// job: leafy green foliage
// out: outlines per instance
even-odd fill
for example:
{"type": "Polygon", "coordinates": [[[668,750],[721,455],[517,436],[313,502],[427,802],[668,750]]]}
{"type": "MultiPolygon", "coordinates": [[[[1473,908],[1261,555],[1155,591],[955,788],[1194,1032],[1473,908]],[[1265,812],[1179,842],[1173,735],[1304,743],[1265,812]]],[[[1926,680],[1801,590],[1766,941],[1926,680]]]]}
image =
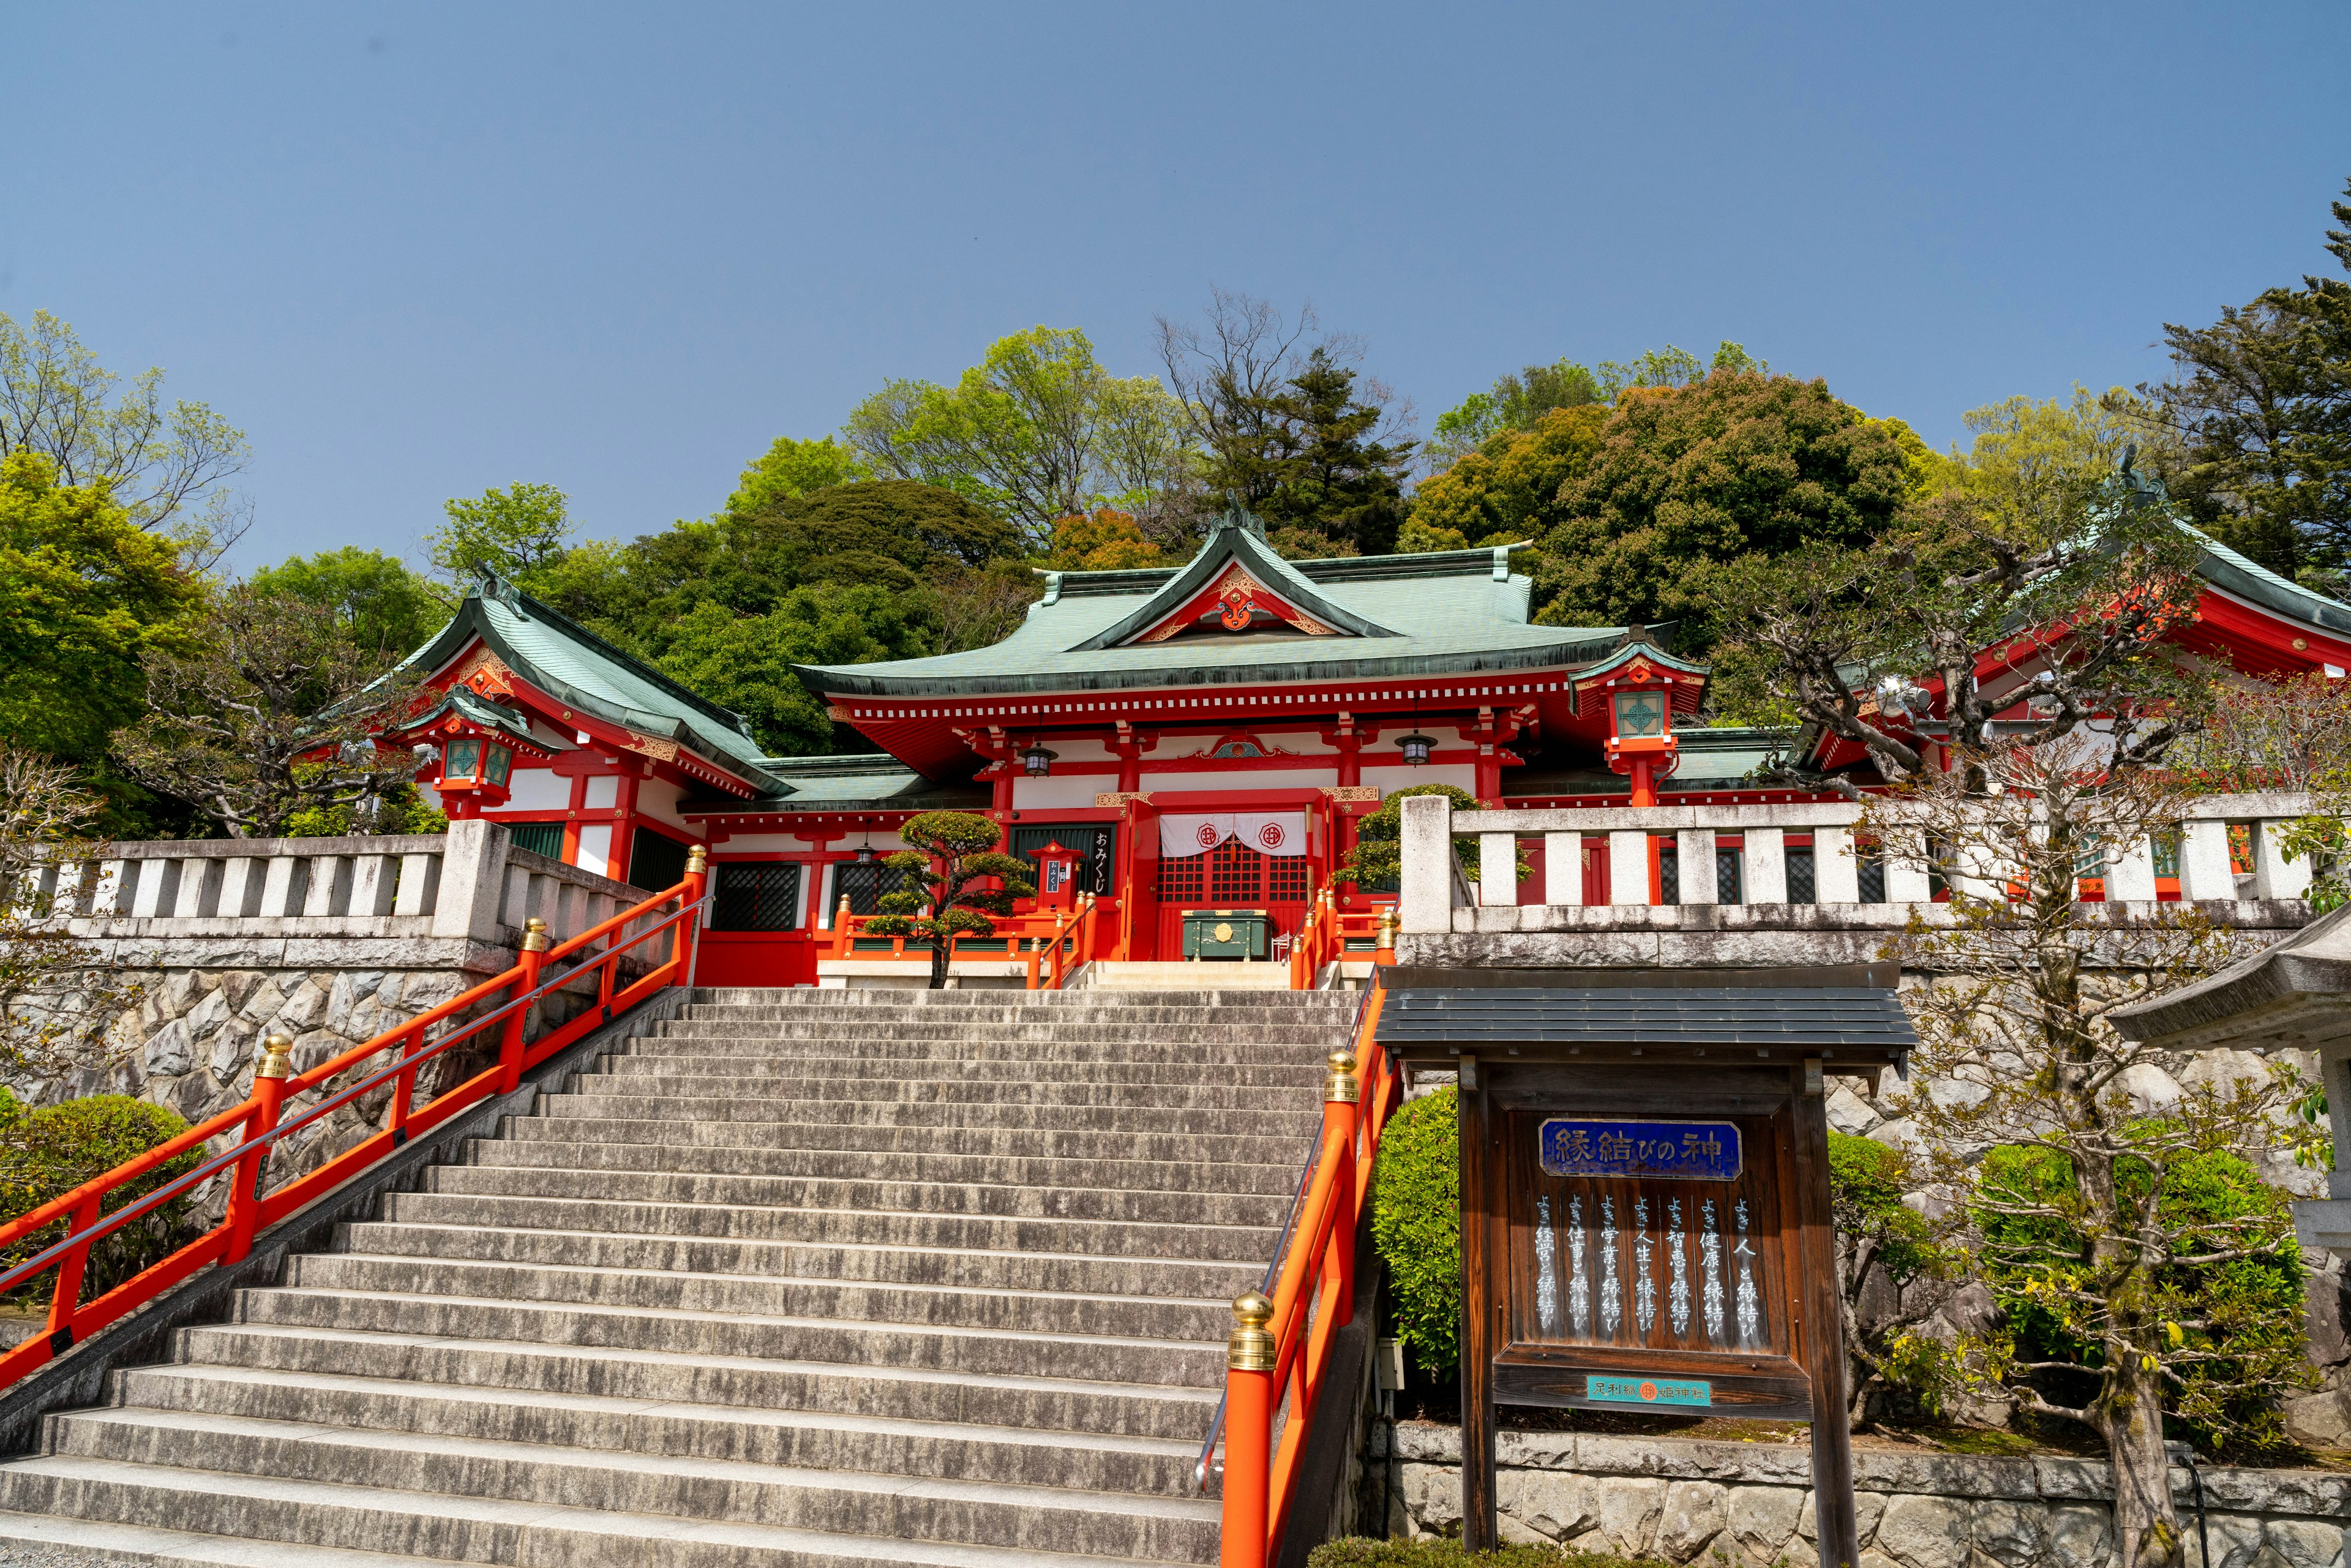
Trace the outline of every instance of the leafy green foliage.
{"type": "MultiPolygon", "coordinates": [[[[14,1220],[184,1132],[189,1124],[172,1109],[126,1096],[100,1095],[45,1106],[0,1124],[0,1225],[14,1220]]],[[[119,1284],[191,1238],[192,1201],[180,1197],[125,1226],[93,1247],[82,1294],[86,1301],[119,1284]]],[[[107,1195],[100,1214],[110,1215],[200,1165],[205,1153],[199,1145],[107,1195]]],[[[0,1251],[0,1268],[13,1267],[65,1238],[66,1223],[60,1220],[0,1251]]],[[[27,1285],[17,1300],[29,1304],[44,1301],[54,1284],[54,1272],[45,1272],[27,1285]]]]}
{"type": "Polygon", "coordinates": [[[298,600],[331,611],[348,639],[360,649],[381,654],[403,655],[421,648],[446,622],[454,608],[448,596],[436,585],[413,571],[399,558],[355,545],[288,559],[253,573],[248,581],[261,594],[298,600]]]}
{"type": "Polygon", "coordinates": [[[956,935],[993,936],[995,927],[986,915],[1009,916],[1014,898],[1034,896],[1033,867],[1029,861],[998,851],[1003,830],[989,818],[973,813],[932,810],[911,817],[898,831],[909,848],[885,857],[884,862],[926,891],[905,888],[882,896],[883,914],[867,922],[866,929],[878,935],[914,936],[933,944],[931,988],[943,988],[948,967],[948,941],[956,935]],[[915,914],[925,905],[934,912],[926,917],[915,914]],[[992,880],[994,888],[976,885],[992,880]]]}
{"type": "MultiPolygon", "coordinates": [[[[2141,1310],[2160,1323],[2167,1342],[2163,1407],[2179,1427],[2209,1451],[2260,1456],[2286,1447],[2275,1387],[2307,1381],[2303,1338],[2303,1270],[2284,1194],[2262,1181],[2252,1166],[2222,1147],[2159,1159],[2127,1155],[2114,1166],[2120,1200],[2150,1215],[2150,1229],[2164,1238],[2167,1261],[2146,1276],[2141,1310]]],[[[2001,1360],[2022,1360],[2095,1373],[2106,1354],[2074,1296],[2098,1264],[2076,1216],[2089,1212],[2071,1162],[2063,1149],[2001,1146],[1987,1154],[1973,1205],[1985,1277],[2008,1315],[1994,1354],[2001,1360]]],[[[2151,1121],[2133,1130],[2145,1148],[2177,1129],[2151,1121]]]]}
{"type": "Polygon", "coordinates": [[[1853,1399],[1857,1411],[1866,1412],[1874,1384],[1905,1391],[1930,1414],[1939,1414],[1944,1395],[1954,1379],[1947,1345],[1917,1331],[1923,1302],[1901,1312],[1903,1289],[1920,1280],[1949,1277],[1958,1264],[1924,1217],[1903,1204],[1903,1193],[1917,1184],[1902,1155],[1891,1146],[1832,1130],[1828,1134],[1832,1218],[1839,1239],[1846,1353],[1853,1365],[1853,1399]],[[1856,1309],[1873,1270],[1881,1271],[1896,1294],[1897,1309],[1891,1322],[1864,1326],[1856,1309]]]}
{"type": "Polygon", "coordinates": [[[1374,1172],[1372,1237],[1389,1271],[1398,1336],[1419,1366],[1439,1375],[1458,1364],[1461,1303],[1458,1092],[1449,1087],[1410,1101],[1394,1113],[1383,1132],[1374,1172]]]}
{"type": "Polygon", "coordinates": [[[1536,582],[1549,601],[1538,618],[1552,625],[1604,625],[1679,621],[1681,650],[1703,653],[1719,634],[1713,567],[1734,559],[1773,559],[1803,548],[1857,546],[1886,533],[1907,493],[1904,451],[1889,430],[1832,396],[1823,382],[1726,371],[1684,385],[1628,389],[1620,395],[1596,450],[1557,493],[1558,521],[1541,539],[1545,557],[1536,582]]]}
{"type": "Polygon", "coordinates": [[[998,340],[951,388],[922,381],[896,380],[853,409],[842,434],[875,473],[949,489],[1015,525],[1031,548],[1049,548],[1057,519],[1107,505],[1137,511],[1189,471],[1180,408],[1154,377],[1117,378],[1107,374],[1082,331],[1039,326],[998,340]]]}
{"type": "Polygon", "coordinates": [[[1137,520],[1130,514],[1106,507],[1059,519],[1054,528],[1052,550],[1040,564],[1047,568],[1066,570],[1112,570],[1159,567],[1173,564],[1160,546],[1144,536],[1137,520]]]}
{"type": "Polygon", "coordinates": [[[1379,1541],[1350,1537],[1327,1542],[1310,1552],[1307,1568],[1667,1568],[1663,1560],[1624,1558],[1541,1543],[1508,1543],[1487,1552],[1468,1552],[1458,1540],[1447,1538],[1379,1541]]]}
{"type": "MultiPolygon", "coordinates": [[[[1548,410],[1527,427],[1506,429],[1417,487],[1407,537],[1425,529],[1458,543],[1432,543],[1419,548],[1437,549],[1540,539],[1566,518],[1557,503],[1562,487],[1584,475],[1598,452],[1609,420],[1606,408],[1589,404],[1548,410]]],[[[1399,549],[1413,548],[1400,538],[1399,549]]]]}
{"type": "Polygon", "coordinates": [[[735,491],[726,499],[724,514],[737,518],[757,513],[776,501],[803,497],[822,489],[878,476],[862,454],[830,436],[813,440],[799,440],[787,436],[778,438],[765,454],[745,468],[735,491]]]}
{"type": "MultiPolygon", "coordinates": [[[[1451,799],[1455,811],[1480,810],[1481,803],[1469,792],[1447,784],[1409,786],[1389,792],[1379,810],[1357,821],[1355,843],[1328,878],[1332,886],[1352,885],[1362,891],[1395,888],[1401,877],[1401,800],[1420,796],[1443,796],[1451,799]]],[[[1456,854],[1475,853],[1475,836],[1464,835],[1456,838],[1456,854]]],[[[1518,878],[1522,882],[1532,875],[1532,862],[1521,851],[1518,857],[1518,878]]]]}
{"type": "Polygon", "coordinates": [[[386,835],[430,835],[446,833],[449,820],[445,812],[426,803],[413,784],[398,784],[369,800],[304,808],[288,817],[284,829],[289,837],[335,837],[360,832],[386,835]]]}
{"type": "Polygon", "coordinates": [[[203,601],[202,584],[182,570],[178,549],[170,541],[141,528],[102,486],[59,486],[47,456],[22,450],[0,460],[0,739],[88,768],[103,759],[109,732],[140,714],[145,689],[140,662],[153,650],[181,645],[188,615],[203,601]]]}
{"type": "Polygon", "coordinates": [[[518,482],[506,488],[488,487],[479,498],[452,498],[444,504],[448,522],[426,537],[429,557],[451,580],[462,583],[490,572],[538,594],[542,572],[563,555],[569,530],[565,493],[552,486],[518,482]]]}

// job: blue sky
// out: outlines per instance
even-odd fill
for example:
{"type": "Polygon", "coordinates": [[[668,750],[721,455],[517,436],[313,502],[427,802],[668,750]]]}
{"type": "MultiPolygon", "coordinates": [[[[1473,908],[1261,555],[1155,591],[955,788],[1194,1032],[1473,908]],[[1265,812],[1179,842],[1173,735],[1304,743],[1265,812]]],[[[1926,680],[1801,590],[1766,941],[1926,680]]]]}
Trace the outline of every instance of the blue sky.
{"type": "Polygon", "coordinates": [[[821,434],[888,376],[952,377],[1001,333],[1039,323],[1083,328],[1115,372],[1150,371],[1153,314],[1196,312],[1211,283],[1315,308],[1429,420],[1508,368],[1557,357],[1623,359],[1668,340],[1704,351],[1723,337],[1947,444],[1972,405],[2159,375],[2158,330],[2330,265],[2319,235],[2351,164],[2351,8],[2337,4],[1894,6],[612,5],[16,5],[8,16],[0,313],[57,312],[113,368],[165,367],[173,392],[206,400],[249,433],[256,523],[232,566],[356,541],[416,556],[444,498],[523,478],[563,486],[584,534],[626,537],[712,510],[772,436],[821,434]]]}

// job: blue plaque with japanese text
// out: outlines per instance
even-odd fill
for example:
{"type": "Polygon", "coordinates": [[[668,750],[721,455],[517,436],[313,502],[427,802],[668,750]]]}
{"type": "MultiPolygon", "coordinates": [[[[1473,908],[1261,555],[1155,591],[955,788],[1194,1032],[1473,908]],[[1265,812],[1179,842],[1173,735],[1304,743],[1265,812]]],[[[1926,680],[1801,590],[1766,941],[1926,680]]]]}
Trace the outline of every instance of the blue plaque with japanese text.
{"type": "Polygon", "coordinates": [[[1741,1170],[1740,1132],[1733,1123],[1562,1118],[1542,1122],[1538,1138],[1541,1168],[1553,1176],[1684,1179],[1725,1182],[1737,1179],[1741,1170]]]}

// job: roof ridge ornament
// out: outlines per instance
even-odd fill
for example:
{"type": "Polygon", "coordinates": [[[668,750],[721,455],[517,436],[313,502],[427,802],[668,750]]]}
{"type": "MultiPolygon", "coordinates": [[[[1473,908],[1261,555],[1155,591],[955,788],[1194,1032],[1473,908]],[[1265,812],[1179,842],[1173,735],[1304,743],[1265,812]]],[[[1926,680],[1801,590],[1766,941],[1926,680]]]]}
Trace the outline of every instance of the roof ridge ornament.
{"type": "Polygon", "coordinates": [[[1264,541],[1267,538],[1266,528],[1262,519],[1248,510],[1242,504],[1238,497],[1228,492],[1227,497],[1228,507],[1212,529],[1211,533],[1229,528],[1237,528],[1264,541]]]}

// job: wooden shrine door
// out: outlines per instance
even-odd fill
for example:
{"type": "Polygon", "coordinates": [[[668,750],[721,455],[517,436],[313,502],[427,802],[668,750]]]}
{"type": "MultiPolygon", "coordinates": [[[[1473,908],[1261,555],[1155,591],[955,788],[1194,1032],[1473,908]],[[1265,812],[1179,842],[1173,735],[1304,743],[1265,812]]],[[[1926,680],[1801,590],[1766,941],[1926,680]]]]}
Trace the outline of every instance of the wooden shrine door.
{"type": "Polygon", "coordinates": [[[1274,935],[1296,935],[1312,898],[1314,862],[1309,855],[1280,856],[1263,854],[1234,838],[1228,838],[1213,850],[1189,856],[1158,860],[1155,891],[1157,905],[1156,954],[1163,958],[1180,957],[1182,916],[1186,909],[1265,910],[1271,915],[1274,935]]]}

